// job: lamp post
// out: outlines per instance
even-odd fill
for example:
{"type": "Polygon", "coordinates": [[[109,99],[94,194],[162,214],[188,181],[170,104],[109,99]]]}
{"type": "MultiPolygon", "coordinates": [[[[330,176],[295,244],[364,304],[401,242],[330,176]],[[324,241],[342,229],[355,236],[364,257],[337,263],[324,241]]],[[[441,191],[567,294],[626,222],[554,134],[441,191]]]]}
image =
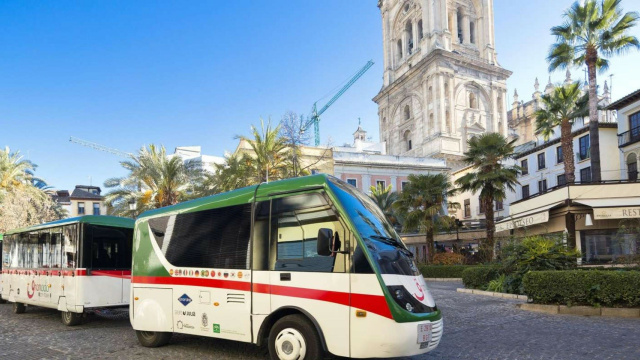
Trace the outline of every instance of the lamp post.
{"type": "Polygon", "coordinates": [[[129,208],[129,210],[135,215],[132,217],[136,218],[135,214],[136,206],[136,201],[134,200],[132,200],[128,202],[129,208]]]}

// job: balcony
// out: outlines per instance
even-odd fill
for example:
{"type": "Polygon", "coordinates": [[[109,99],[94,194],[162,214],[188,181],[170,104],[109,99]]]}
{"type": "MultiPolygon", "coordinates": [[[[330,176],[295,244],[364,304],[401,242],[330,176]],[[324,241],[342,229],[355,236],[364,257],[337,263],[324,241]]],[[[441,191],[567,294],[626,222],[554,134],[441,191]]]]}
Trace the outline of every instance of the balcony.
{"type": "Polygon", "coordinates": [[[618,135],[618,141],[619,147],[623,147],[640,141],[640,127],[636,127],[626,132],[619,134],[618,135]]]}

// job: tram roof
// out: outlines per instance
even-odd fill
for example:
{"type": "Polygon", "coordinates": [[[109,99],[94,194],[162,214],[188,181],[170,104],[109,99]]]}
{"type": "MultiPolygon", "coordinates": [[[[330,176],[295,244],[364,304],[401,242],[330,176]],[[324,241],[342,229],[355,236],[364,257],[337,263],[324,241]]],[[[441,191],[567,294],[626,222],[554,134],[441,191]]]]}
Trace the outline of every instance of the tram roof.
{"type": "Polygon", "coordinates": [[[322,174],[307,176],[275,181],[251,186],[238,189],[227,192],[200,198],[161,208],[147,211],[141,214],[138,219],[154,217],[161,215],[178,214],[229,206],[251,203],[256,195],[257,198],[270,196],[279,193],[283,193],[323,187],[330,175],[322,174]]]}
{"type": "Polygon", "coordinates": [[[98,215],[87,215],[85,216],[63,219],[51,222],[8,231],[4,234],[6,235],[49,228],[59,226],[77,223],[84,223],[98,225],[128,228],[133,228],[135,223],[133,219],[112,216],[98,215]]]}

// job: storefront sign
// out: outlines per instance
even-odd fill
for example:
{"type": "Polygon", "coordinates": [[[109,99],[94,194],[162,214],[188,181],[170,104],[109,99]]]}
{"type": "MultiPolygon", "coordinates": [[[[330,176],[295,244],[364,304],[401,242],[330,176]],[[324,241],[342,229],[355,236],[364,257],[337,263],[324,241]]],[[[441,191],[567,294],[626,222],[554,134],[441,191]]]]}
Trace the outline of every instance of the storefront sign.
{"type": "Polygon", "coordinates": [[[619,207],[615,208],[594,208],[594,220],[611,219],[637,218],[640,218],[640,207],[619,207]]]}
{"type": "Polygon", "coordinates": [[[502,231],[511,230],[515,228],[525,227],[541,223],[546,223],[549,219],[549,211],[542,211],[544,212],[537,213],[524,217],[514,219],[503,222],[496,224],[495,232],[499,232],[502,231]]]}

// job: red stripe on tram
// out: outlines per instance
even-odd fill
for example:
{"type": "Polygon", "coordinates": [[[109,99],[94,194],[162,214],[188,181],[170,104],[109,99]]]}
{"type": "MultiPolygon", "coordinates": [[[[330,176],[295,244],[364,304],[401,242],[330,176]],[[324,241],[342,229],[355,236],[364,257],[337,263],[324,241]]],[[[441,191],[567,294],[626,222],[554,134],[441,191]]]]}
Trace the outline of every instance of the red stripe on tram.
{"type": "Polygon", "coordinates": [[[380,315],[393,320],[393,318],[384,296],[339,292],[324,290],[255,283],[214,279],[184,278],[164,277],[142,276],[132,276],[132,283],[168,285],[196,286],[244,291],[250,291],[251,289],[255,292],[274,295],[308,299],[334,303],[346,306],[350,306],[380,315]]]}

